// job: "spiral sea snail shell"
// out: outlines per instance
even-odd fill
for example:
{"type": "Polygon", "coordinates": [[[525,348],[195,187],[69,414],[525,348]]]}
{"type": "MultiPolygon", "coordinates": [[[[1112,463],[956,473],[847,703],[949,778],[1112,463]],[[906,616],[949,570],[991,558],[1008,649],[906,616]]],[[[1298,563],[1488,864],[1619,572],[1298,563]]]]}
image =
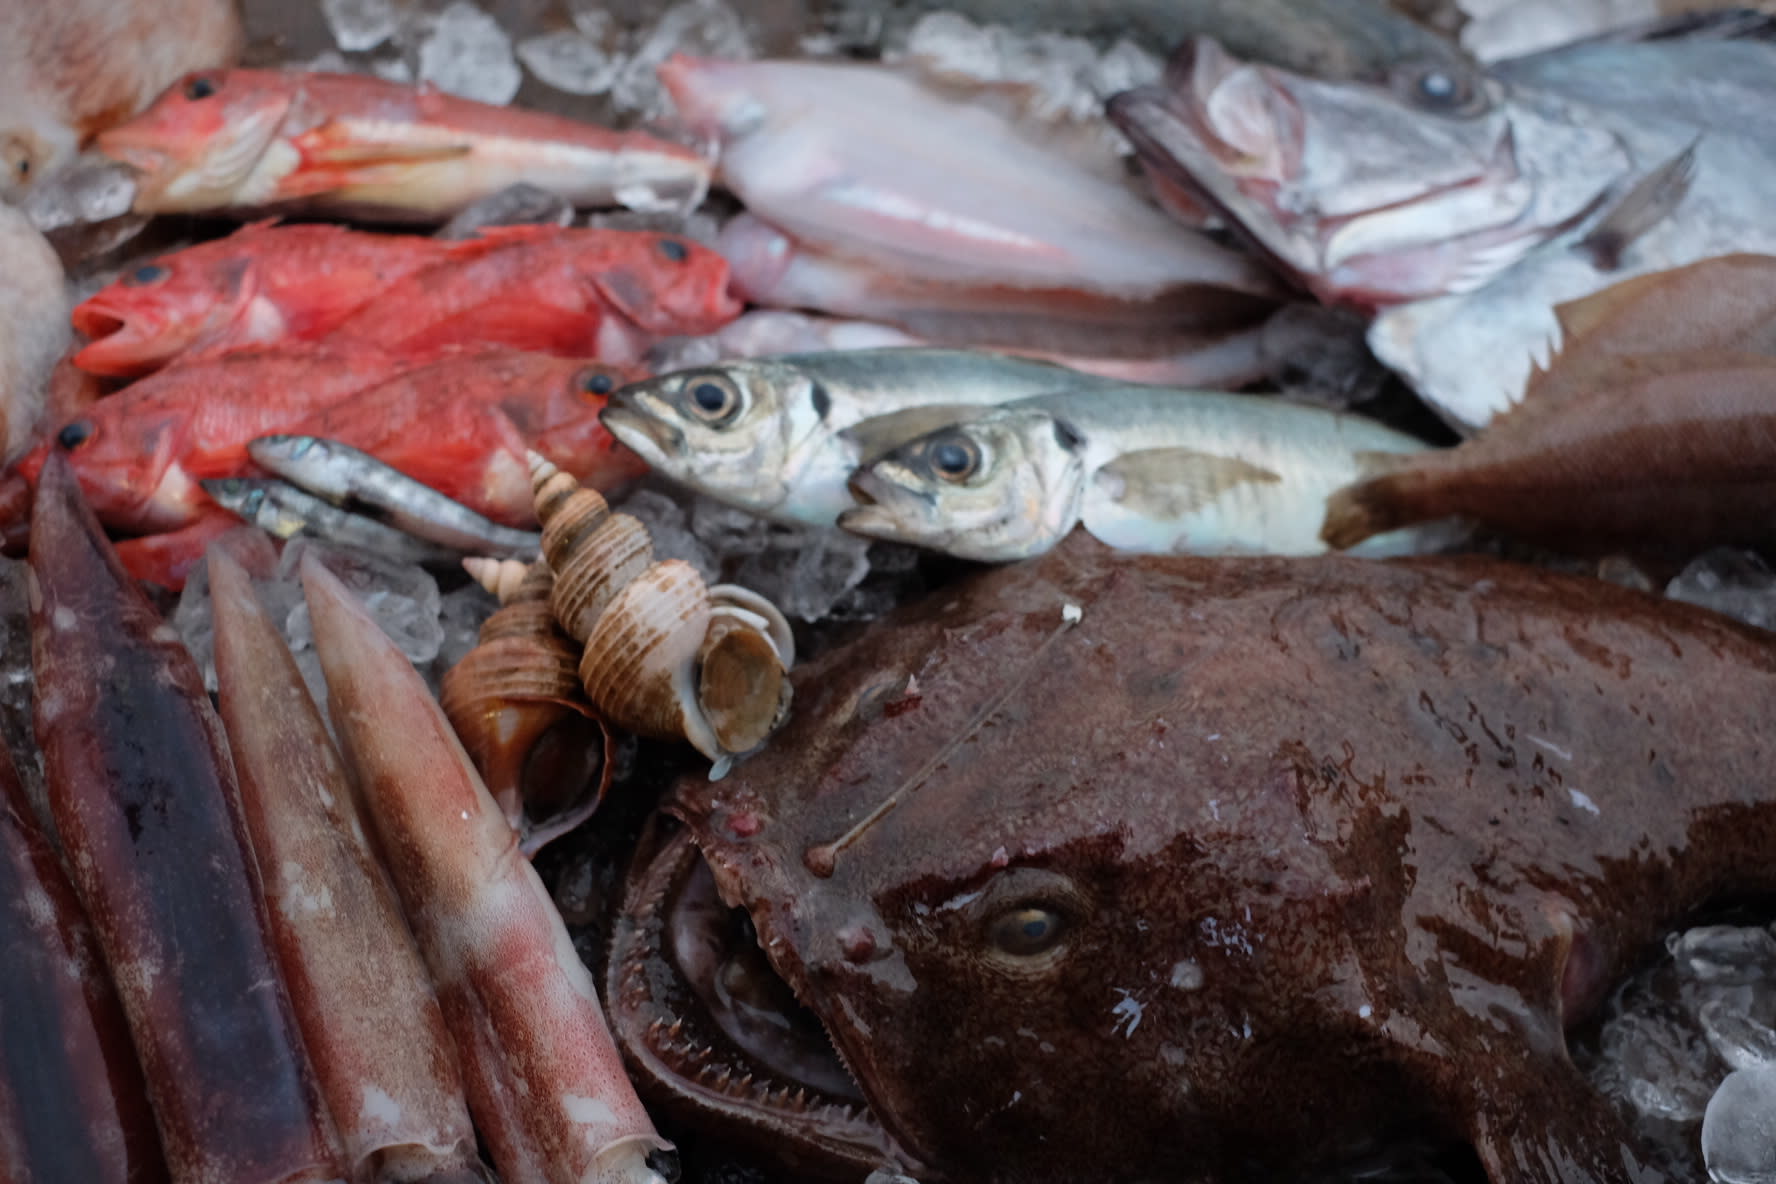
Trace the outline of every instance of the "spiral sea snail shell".
{"type": "Polygon", "coordinates": [[[533,452],[529,458],[544,559],[555,575],[548,602],[559,625],[584,645],[578,664],[579,681],[597,712],[615,725],[642,736],[686,740],[716,764],[710,776],[720,777],[734,757],[756,749],[786,719],[791,690],[786,671],[794,659],[793,639],[783,614],[760,595],[733,585],[707,586],[694,567],[679,560],[655,561],[646,527],[631,515],[612,513],[605,499],[533,452]]]}
{"type": "Polygon", "coordinates": [[[546,565],[469,559],[464,566],[501,599],[503,605],[482,624],[476,646],[445,674],[439,700],[457,735],[515,830],[526,855],[582,822],[597,807],[614,774],[615,740],[582,692],[577,673],[579,647],[556,626],[547,602],[554,577],[546,565]]]}

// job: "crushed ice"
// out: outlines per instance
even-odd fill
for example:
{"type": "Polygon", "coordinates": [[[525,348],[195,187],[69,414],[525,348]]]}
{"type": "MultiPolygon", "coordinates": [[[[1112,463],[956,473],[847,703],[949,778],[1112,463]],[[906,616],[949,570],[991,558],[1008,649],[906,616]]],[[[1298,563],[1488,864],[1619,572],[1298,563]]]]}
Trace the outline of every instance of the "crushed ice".
{"type": "Polygon", "coordinates": [[[1756,553],[1725,547],[1709,551],[1691,563],[1667,586],[1666,593],[1671,598],[1702,606],[1766,630],[1776,630],[1776,575],[1756,553]]]}
{"type": "Polygon", "coordinates": [[[418,48],[418,78],[461,97],[499,105],[507,104],[516,96],[524,78],[514,58],[512,42],[499,23],[469,0],[456,0],[434,19],[418,48]]]}

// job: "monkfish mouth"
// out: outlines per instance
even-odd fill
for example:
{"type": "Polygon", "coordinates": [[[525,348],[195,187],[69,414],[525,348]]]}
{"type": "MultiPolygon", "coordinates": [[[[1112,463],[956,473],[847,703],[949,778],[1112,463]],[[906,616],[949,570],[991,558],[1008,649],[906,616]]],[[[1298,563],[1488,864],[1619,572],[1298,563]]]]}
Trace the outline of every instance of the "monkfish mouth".
{"type": "Polygon", "coordinates": [[[766,957],[748,914],[721,901],[712,871],[685,831],[665,841],[641,871],[632,875],[628,899],[613,940],[607,982],[612,1031],[638,1075],[641,1088],[668,1111],[676,1111],[729,1138],[793,1159],[798,1167],[854,1179],[902,1157],[843,1062],[823,1025],[766,957]]]}

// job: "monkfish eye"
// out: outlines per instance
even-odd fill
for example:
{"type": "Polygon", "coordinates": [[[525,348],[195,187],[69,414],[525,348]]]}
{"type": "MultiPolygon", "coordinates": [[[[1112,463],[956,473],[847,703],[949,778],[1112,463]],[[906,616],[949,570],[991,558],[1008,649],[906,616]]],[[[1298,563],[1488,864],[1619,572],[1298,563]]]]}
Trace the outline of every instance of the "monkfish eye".
{"type": "Polygon", "coordinates": [[[660,252],[666,259],[672,262],[684,262],[689,256],[689,249],[685,244],[677,240],[669,238],[660,238],[657,245],[660,252]]]}
{"type": "Polygon", "coordinates": [[[143,265],[127,275],[122,281],[124,286],[133,287],[147,286],[159,283],[170,276],[170,270],[162,264],[151,263],[143,265]]]}
{"type": "Polygon", "coordinates": [[[588,368],[579,372],[576,378],[576,385],[581,393],[596,396],[606,396],[616,389],[618,382],[609,372],[596,368],[588,368]]]}
{"type": "Polygon", "coordinates": [[[735,384],[723,375],[709,374],[689,382],[683,389],[681,405],[687,414],[709,427],[722,427],[735,420],[743,406],[743,397],[735,384]]]}
{"type": "Polygon", "coordinates": [[[219,90],[219,84],[214,78],[206,74],[197,74],[188,78],[183,87],[183,93],[189,100],[201,100],[212,96],[219,90]]]}
{"type": "Polygon", "coordinates": [[[92,422],[88,420],[76,420],[64,426],[58,433],[56,438],[59,446],[67,451],[77,448],[91,438],[95,430],[92,422]]]}
{"type": "Polygon", "coordinates": [[[955,431],[945,433],[931,441],[926,448],[926,458],[931,471],[940,478],[952,484],[960,484],[974,476],[980,468],[982,458],[979,444],[963,432],[955,431]]]}
{"type": "Polygon", "coordinates": [[[987,930],[988,941],[1001,953],[1020,958],[1034,957],[1046,953],[1057,945],[1065,934],[1066,926],[1062,915],[1046,907],[1027,905],[1014,908],[999,914],[990,921],[987,930]]]}

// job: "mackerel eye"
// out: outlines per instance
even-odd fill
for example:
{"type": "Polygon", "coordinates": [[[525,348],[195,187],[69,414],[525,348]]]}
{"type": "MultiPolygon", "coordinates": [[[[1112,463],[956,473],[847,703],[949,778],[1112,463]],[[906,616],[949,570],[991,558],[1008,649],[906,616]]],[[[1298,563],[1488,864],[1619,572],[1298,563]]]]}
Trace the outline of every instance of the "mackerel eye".
{"type": "Polygon", "coordinates": [[[121,282],[127,287],[135,287],[150,286],[163,281],[169,277],[171,271],[162,264],[145,264],[127,275],[121,282]]]}
{"type": "Polygon", "coordinates": [[[692,381],[684,388],[681,403],[688,415],[709,427],[722,427],[733,421],[740,412],[743,401],[741,393],[734,383],[722,376],[711,374],[692,381]]]}
{"type": "Polygon", "coordinates": [[[927,463],[934,474],[947,482],[959,485],[977,474],[981,464],[981,451],[979,445],[970,437],[960,432],[948,432],[931,441],[926,448],[927,463]]]}
{"type": "Polygon", "coordinates": [[[1000,914],[991,920],[987,929],[987,939],[999,952],[1017,958],[1036,957],[1054,948],[1064,937],[1067,927],[1061,914],[1045,907],[1031,905],[1015,908],[1000,914]]]}
{"type": "Polygon", "coordinates": [[[213,77],[205,74],[198,74],[189,78],[184,85],[183,90],[185,97],[191,100],[201,100],[212,96],[219,90],[219,85],[213,77]]]}

